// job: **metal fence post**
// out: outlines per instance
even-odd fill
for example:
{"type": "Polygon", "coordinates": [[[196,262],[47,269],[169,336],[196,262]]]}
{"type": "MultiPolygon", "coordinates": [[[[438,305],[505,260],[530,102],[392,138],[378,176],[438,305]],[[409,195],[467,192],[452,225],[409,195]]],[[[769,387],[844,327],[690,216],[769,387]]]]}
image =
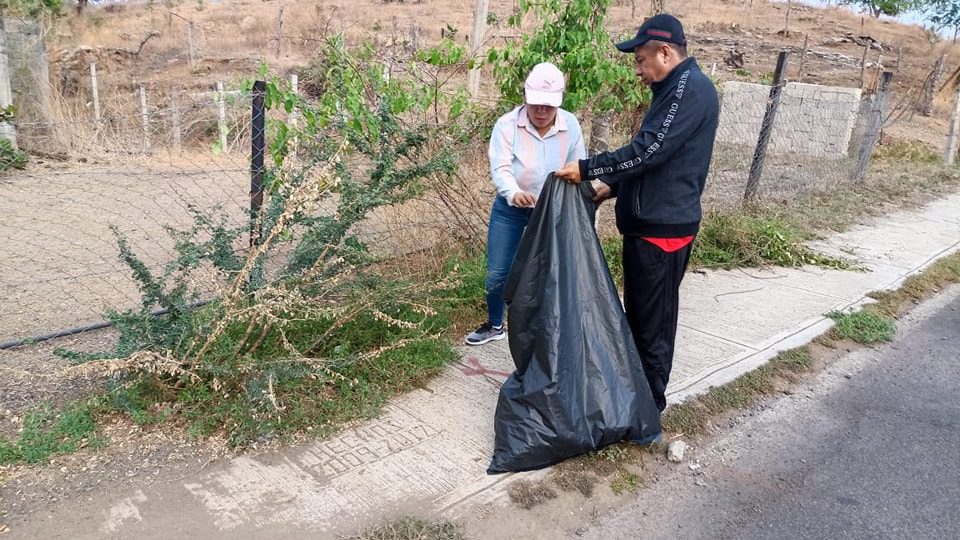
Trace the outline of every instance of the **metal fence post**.
{"type": "Polygon", "coordinates": [[[873,99],[873,105],[870,110],[866,130],[860,151],[856,167],[851,178],[854,183],[862,184],[866,174],[873,151],[879,139],[883,123],[883,116],[886,109],[886,103],[893,72],[885,71],[881,76],[879,88],[873,99]]]}
{"type": "Polygon", "coordinates": [[[758,141],[752,161],[747,185],[745,190],[744,199],[746,203],[755,202],[759,195],[758,190],[764,162],[782,92],[789,53],[788,51],[781,51],[779,55],[778,60],[758,141]]]}
{"type": "Polygon", "coordinates": [[[258,80],[254,82],[252,100],[252,129],[250,207],[250,248],[259,243],[262,235],[260,213],[263,201],[264,158],[265,148],[265,81],[258,80]]]}

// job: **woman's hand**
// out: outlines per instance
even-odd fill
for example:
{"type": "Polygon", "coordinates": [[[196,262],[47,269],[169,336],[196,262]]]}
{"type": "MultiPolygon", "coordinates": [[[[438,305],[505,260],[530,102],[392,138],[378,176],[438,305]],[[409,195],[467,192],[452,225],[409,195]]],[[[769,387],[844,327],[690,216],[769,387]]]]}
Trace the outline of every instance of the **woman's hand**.
{"type": "Polygon", "coordinates": [[[525,192],[520,191],[514,194],[512,203],[515,207],[524,208],[531,208],[535,206],[537,201],[536,197],[532,194],[525,192]]]}

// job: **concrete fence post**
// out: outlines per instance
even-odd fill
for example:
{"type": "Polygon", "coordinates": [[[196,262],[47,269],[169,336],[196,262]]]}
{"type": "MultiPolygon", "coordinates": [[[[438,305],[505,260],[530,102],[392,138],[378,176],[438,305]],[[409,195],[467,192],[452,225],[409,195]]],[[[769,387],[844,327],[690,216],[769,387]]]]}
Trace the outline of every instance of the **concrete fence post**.
{"type": "Polygon", "coordinates": [[[808,46],[809,34],[805,34],[804,45],[801,54],[799,70],[798,75],[798,82],[802,82],[805,74],[805,59],[807,55],[808,51],[808,46]]]}
{"type": "Polygon", "coordinates": [[[145,150],[150,150],[150,137],[149,114],[147,106],[146,88],[142,83],[139,87],[139,91],[141,111],[141,116],[143,132],[143,142],[145,150]]]}
{"type": "Polygon", "coordinates": [[[181,134],[181,121],[179,104],[180,88],[179,86],[175,86],[172,90],[171,101],[172,124],[173,134],[173,142],[175,152],[180,152],[182,147],[181,134]]]}
{"type": "Polygon", "coordinates": [[[217,82],[216,100],[218,107],[218,122],[219,140],[221,152],[227,153],[228,149],[228,130],[226,120],[226,96],[223,82],[217,82]]]}
{"type": "Polygon", "coordinates": [[[195,41],[195,25],[193,21],[188,21],[188,58],[191,71],[196,70],[196,59],[197,55],[195,41]]]}
{"type": "MultiPolygon", "coordinates": [[[[470,49],[471,57],[476,61],[481,60],[476,57],[480,54],[484,38],[489,7],[489,0],[475,0],[474,9],[474,20],[473,29],[470,39],[470,49]]],[[[476,98],[479,94],[481,71],[480,67],[478,66],[470,70],[468,74],[468,89],[472,98],[476,98]]]]}
{"type": "Polygon", "coordinates": [[[97,74],[96,63],[91,63],[90,67],[91,85],[92,99],[94,110],[95,125],[96,129],[99,129],[102,121],[101,112],[101,108],[99,98],[98,79],[97,74]]]}
{"type": "MultiPolygon", "coordinates": [[[[10,78],[10,69],[9,62],[6,51],[5,32],[3,24],[2,17],[0,17],[0,107],[5,108],[10,107],[13,103],[13,93],[10,78]]],[[[13,122],[2,122],[0,125],[0,137],[4,138],[10,141],[11,145],[15,148],[17,147],[16,134],[16,130],[13,122]]]]}
{"type": "Polygon", "coordinates": [[[277,22],[276,38],[277,42],[276,55],[279,59],[282,51],[282,40],[283,36],[282,31],[283,22],[284,6],[281,6],[278,13],[277,22]]]}
{"type": "Polygon", "coordinates": [[[960,138],[960,87],[958,90],[955,100],[955,105],[951,121],[947,147],[946,151],[945,160],[946,164],[950,166],[954,165],[957,156],[958,146],[958,138],[960,138]]]}
{"type": "MultiPolygon", "coordinates": [[[[290,156],[296,156],[298,148],[299,139],[297,131],[299,120],[299,112],[295,104],[288,117],[289,126],[293,129],[294,136],[290,142],[291,147],[290,152],[290,156]]],[[[290,91],[295,94],[299,94],[298,87],[298,74],[291,74],[290,79],[290,91]]]]}

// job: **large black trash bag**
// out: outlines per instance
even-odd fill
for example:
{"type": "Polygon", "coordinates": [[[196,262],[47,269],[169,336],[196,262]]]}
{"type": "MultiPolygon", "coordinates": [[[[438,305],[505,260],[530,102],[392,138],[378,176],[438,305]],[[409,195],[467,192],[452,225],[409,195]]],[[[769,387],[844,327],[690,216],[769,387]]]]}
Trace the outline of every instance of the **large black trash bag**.
{"type": "Polygon", "coordinates": [[[618,294],[593,227],[595,209],[586,185],[575,186],[555,179],[550,174],[521,241],[503,293],[508,306],[509,344],[516,369],[500,389],[495,419],[495,450],[488,474],[536,469],[624,440],[648,444],[660,433],[659,413],[646,380],[618,294]]]}

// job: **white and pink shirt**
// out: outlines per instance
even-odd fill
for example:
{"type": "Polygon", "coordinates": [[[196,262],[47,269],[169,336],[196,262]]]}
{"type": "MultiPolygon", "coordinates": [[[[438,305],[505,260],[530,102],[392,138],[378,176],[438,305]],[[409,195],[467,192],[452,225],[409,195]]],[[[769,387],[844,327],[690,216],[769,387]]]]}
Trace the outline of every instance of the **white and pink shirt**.
{"type": "Polygon", "coordinates": [[[570,162],[585,158],[586,154],[582,131],[578,121],[574,115],[562,109],[558,109],[555,123],[542,138],[527,117],[525,106],[521,106],[500,117],[493,128],[488,152],[492,179],[499,194],[512,206],[514,195],[521,190],[538,196],[549,173],[554,172],[570,162]]]}

